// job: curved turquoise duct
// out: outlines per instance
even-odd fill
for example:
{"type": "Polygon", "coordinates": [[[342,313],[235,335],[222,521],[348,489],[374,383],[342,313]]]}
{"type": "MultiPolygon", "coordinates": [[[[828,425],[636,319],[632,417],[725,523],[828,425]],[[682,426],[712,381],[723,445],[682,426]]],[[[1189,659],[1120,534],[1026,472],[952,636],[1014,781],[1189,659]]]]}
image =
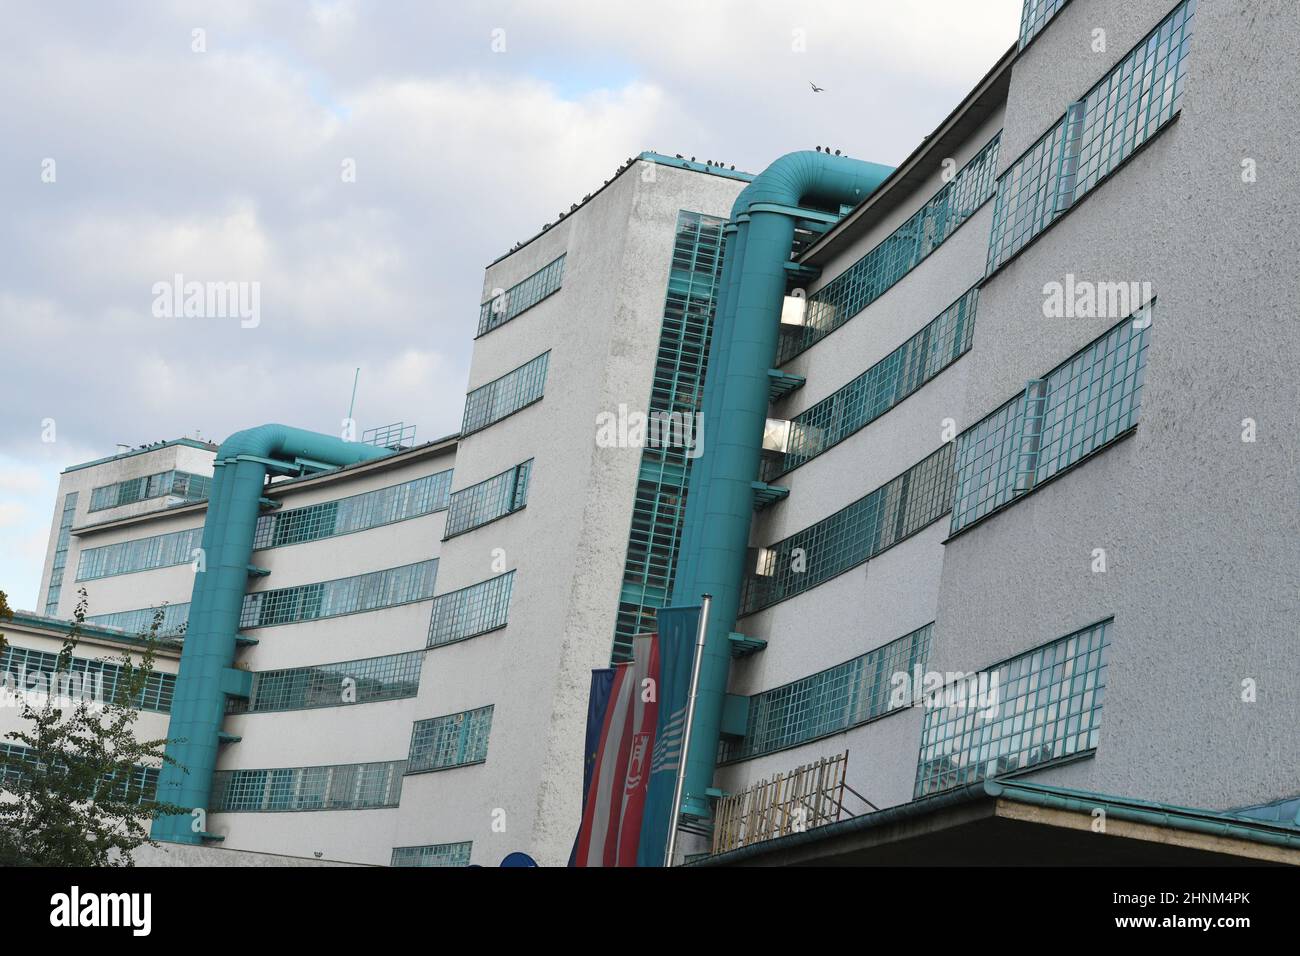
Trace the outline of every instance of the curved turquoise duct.
{"type": "MultiPolygon", "coordinates": [[[[189,618],[171,710],[166,751],[180,766],[164,765],[159,776],[158,800],[189,808],[208,808],[227,694],[246,688],[247,673],[232,668],[243,601],[251,568],[254,535],[268,473],[293,474],[348,465],[391,455],[391,450],[277,424],[269,424],[234,433],[218,449],[202,538],[202,570],[196,570],[189,618]]],[[[159,817],[151,827],[154,840],[198,844],[207,834],[194,828],[194,818],[187,814],[159,817]]]]}
{"type": "Polygon", "coordinates": [[[796,222],[812,209],[837,215],[842,205],[859,203],[893,172],[891,167],[815,152],[789,153],[774,162],[738,195],[726,230],[727,238],[703,399],[703,451],[691,468],[679,563],[674,582],[671,606],[698,605],[702,593],[712,595],[712,609],[706,631],[695,716],[686,763],[682,813],[703,818],[711,815],[707,791],[712,785],[730,665],[729,633],[734,629],[742,591],[754,504],[753,482],[759,478],[763,434],[769,406],[769,370],[774,365],[780,332],[780,313],[790,278],[785,265],[791,259],[796,222]]]}

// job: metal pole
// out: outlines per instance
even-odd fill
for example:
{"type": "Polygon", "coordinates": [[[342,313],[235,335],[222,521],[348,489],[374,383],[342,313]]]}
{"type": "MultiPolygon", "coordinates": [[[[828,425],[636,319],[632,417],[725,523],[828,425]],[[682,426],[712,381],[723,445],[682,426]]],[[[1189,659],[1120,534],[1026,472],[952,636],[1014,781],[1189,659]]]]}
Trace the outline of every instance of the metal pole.
{"type": "Polygon", "coordinates": [[[355,372],[353,389],[349,407],[348,418],[349,424],[352,423],[354,407],[360,368],[358,367],[355,372]]]}
{"type": "Polygon", "coordinates": [[[673,865],[685,777],[686,759],[696,706],[700,672],[712,596],[704,593],[701,600],[700,620],[695,645],[689,694],[679,758],[679,764],[670,819],[670,827],[664,865],[669,868],[673,865]]]}

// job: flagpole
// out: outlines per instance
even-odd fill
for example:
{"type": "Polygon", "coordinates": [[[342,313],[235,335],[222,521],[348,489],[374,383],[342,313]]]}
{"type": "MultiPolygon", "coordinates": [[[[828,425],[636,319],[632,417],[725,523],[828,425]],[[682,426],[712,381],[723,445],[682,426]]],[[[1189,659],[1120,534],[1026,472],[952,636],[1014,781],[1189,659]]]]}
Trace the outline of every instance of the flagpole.
{"type": "Polygon", "coordinates": [[[669,833],[664,862],[665,867],[672,867],[675,852],[679,818],[684,786],[687,754],[696,706],[700,672],[711,603],[711,595],[703,594],[701,600],[700,619],[694,651],[691,679],[671,815],[669,833]]]}

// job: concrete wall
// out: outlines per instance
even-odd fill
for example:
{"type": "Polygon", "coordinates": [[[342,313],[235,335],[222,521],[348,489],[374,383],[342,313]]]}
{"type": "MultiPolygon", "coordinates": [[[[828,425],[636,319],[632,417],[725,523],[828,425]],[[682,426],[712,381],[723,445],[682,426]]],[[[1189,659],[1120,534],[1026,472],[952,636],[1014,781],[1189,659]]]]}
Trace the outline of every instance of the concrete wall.
{"type": "Polygon", "coordinates": [[[493,703],[495,709],[486,764],[408,777],[399,830],[399,846],[473,839],[473,862],[494,865],[513,849],[529,852],[545,865],[565,863],[579,822],[583,739],[591,668],[608,666],[641,449],[595,447],[596,416],[624,405],[641,412],[647,410],[679,210],[725,216],[744,182],[654,164],[652,181],[638,163],[571,216],[518,252],[487,270],[484,298],[525,278],[563,253],[567,255],[561,290],[476,342],[468,388],[477,387],[551,350],[543,401],[460,441],[455,486],[458,490],[533,458],[527,509],[445,542],[437,589],[441,593],[479,582],[503,570],[516,569],[508,628],[430,652],[419,699],[422,719],[493,703]]]}
{"type": "MultiPolygon", "coordinates": [[[[1111,615],[1116,619],[1097,757],[1037,775],[1043,781],[1186,805],[1222,808],[1283,797],[1298,791],[1300,689],[1294,679],[1297,558],[1297,342],[1293,327],[1297,294],[1297,161],[1291,112],[1300,88],[1289,45],[1296,32],[1294,4],[1266,2],[1201,3],[1195,19],[1182,117],[987,284],[982,293],[962,424],[969,425],[1118,321],[1043,318],[1043,285],[1073,272],[1079,279],[1151,281],[1157,296],[1138,431],[1130,438],[945,545],[934,663],[943,670],[980,668],[1111,615]],[[1258,702],[1242,702],[1242,681],[1258,681],[1258,702]],[[1259,181],[1243,183],[1241,162],[1255,159],[1259,181]],[[1258,422],[1258,441],[1242,443],[1242,421],[1258,422]],[[1107,572],[1090,570],[1096,547],[1107,552],[1107,572]]],[[[1173,7],[1172,2],[1073,3],[1014,67],[1007,144],[1028,143],[1173,7]],[[1094,25],[1109,29],[1108,54],[1081,53],[1084,30],[1094,25]]]]}

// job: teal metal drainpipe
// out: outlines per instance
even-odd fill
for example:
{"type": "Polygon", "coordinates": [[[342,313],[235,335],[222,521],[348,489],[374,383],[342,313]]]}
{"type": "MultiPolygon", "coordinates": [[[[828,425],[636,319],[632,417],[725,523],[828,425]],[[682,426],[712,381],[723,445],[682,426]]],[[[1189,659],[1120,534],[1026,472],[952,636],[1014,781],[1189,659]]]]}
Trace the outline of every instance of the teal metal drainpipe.
{"type": "MultiPolygon", "coordinates": [[[[342,466],[388,456],[391,450],[280,425],[268,424],[236,433],[219,446],[202,539],[203,570],[196,571],[190,613],[171,710],[166,752],[181,766],[164,765],[160,773],[158,800],[184,807],[208,809],[227,693],[246,682],[246,674],[233,668],[237,632],[250,569],[253,540],[268,471],[297,475],[305,467],[342,466]]],[[[187,814],[161,817],[153,822],[152,838],[171,842],[197,844],[208,834],[194,828],[194,818],[187,814]]]]}
{"type": "Polygon", "coordinates": [[[838,211],[842,204],[857,204],[890,175],[891,167],[813,152],[785,154],[741,192],[732,210],[732,232],[724,252],[723,290],[714,329],[705,388],[703,452],[692,467],[688,491],[681,560],[674,584],[672,606],[698,605],[702,593],[712,594],[713,602],[701,666],[695,726],[690,737],[682,814],[704,818],[711,814],[707,791],[712,785],[730,664],[729,633],[735,629],[753,513],[753,482],[758,478],[763,434],[769,403],[769,371],[777,353],[780,311],[787,286],[785,263],[791,259],[795,224],[804,206],[838,211]]]}

